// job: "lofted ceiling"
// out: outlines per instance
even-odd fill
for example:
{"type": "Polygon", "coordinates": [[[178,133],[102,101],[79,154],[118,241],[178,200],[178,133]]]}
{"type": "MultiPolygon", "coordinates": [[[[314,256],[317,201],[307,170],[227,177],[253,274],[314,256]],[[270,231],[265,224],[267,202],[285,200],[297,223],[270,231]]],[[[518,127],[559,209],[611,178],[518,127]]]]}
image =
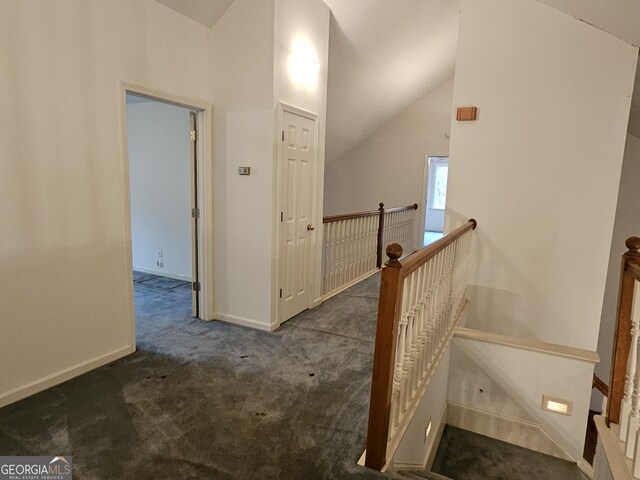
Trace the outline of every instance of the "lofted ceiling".
{"type": "Polygon", "coordinates": [[[227,9],[233,2],[233,0],[155,0],[209,28],[214,26],[227,9]]]}
{"type": "Polygon", "coordinates": [[[548,5],[593,25],[618,37],[626,42],[636,46],[640,45],[640,0],[537,0],[548,5]]]}
{"type": "MultiPolygon", "coordinates": [[[[326,161],[331,163],[369,136],[392,118],[405,110],[453,75],[456,54],[460,0],[324,0],[331,10],[327,116],[326,161]]],[[[537,0],[606,31],[633,45],[640,45],[640,0],[537,0]]],[[[234,0],[155,0],[209,28],[214,26],[234,0]]],[[[640,138],[640,88],[635,88],[628,131],[640,138]]],[[[635,84],[640,83],[640,65],[635,84]]]]}
{"type": "Polygon", "coordinates": [[[326,162],[330,164],[373,133],[392,118],[405,110],[453,75],[457,43],[460,0],[324,0],[331,10],[327,117],[326,162]]]}
{"type": "MultiPolygon", "coordinates": [[[[541,2],[595,26],[633,45],[640,46],[640,0],[537,0],[541,2]]],[[[636,75],[635,87],[633,95],[628,131],[640,138],[640,63],[636,75]]]]}

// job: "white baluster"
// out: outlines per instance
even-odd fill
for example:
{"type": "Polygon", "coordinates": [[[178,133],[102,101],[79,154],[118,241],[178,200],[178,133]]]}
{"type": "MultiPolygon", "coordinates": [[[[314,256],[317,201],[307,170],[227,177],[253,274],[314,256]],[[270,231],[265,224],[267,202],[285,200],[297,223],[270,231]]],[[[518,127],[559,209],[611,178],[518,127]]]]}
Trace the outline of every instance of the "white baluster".
{"type": "MultiPolygon", "coordinates": [[[[624,440],[626,443],[626,456],[632,459],[635,449],[636,434],[640,424],[640,367],[639,369],[636,361],[635,375],[633,381],[633,391],[631,397],[631,408],[629,413],[626,427],[628,432],[626,437],[624,440]]],[[[636,337],[636,345],[631,344],[631,351],[635,350],[637,353],[637,334],[636,337]]],[[[632,333],[632,343],[634,337],[632,333]]]]}
{"type": "Polygon", "coordinates": [[[624,391],[624,396],[621,404],[620,419],[620,441],[627,441],[629,417],[631,412],[632,397],[634,389],[634,380],[636,372],[638,344],[638,338],[640,334],[640,330],[636,313],[636,303],[637,295],[633,295],[633,304],[631,318],[631,343],[627,366],[624,391]]]}
{"type": "Polygon", "coordinates": [[[635,439],[635,447],[633,452],[632,469],[632,474],[635,479],[640,479],[640,430],[636,430],[634,435],[635,439]]]}

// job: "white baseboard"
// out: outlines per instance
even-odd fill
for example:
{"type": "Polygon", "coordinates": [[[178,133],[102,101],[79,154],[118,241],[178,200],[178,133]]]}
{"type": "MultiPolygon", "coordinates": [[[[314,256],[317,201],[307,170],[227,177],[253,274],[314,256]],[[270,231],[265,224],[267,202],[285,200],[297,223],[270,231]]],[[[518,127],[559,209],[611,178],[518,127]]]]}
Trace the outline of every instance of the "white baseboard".
{"type": "Polygon", "coordinates": [[[132,270],[137,271],[144,273],[166,277],[174,279],[179,280],[190,282],[192,281],[192,277],[186,275],[176,274],[168,272],[162,270],[152,269],[142,267],[134,266],[132,270]]]}
{"type": "Polygon", "coordinates": [[[584,458],[581,458],[577,463],[578,468],[585,474],[588,478],[593,480],[594,476],[594,471],[593,466],[588,463],[584,458]]]}
{"type": "Polygon", "coordinates": [[[564,446],[549,434],[542,425],[536,423],[504,416],[467,406],[449,402],[447,417],[447,423],[453,426],[536,451],[569,461],[577,463],[578,459],[564,446]]]}
{"type": "Polygon", "coordinates": [[[47,389],[90,371],[112,362],[135,352],[136,347],[130,345],[96,358],[81,363],[24,385],[16,388],[8,392],[0,394],[0,408],[47,389]]]}
{"type": "Polygon", "coordinates": [[[400,462],[393,461],[392,467],[388,467],[394,471],[411,470],[430,470],[436,455],[440,441],[442,437],[447,421],[448,404],[445,402],[438,418],[432,422],[433,436],[429,446],[425,451],[423,458],[418,463],[400,462]]]}
{"type": "Polygon", "coordinates": [[[445,427],[447,423],[448,413],[448,403],[445,402],[445,405],[441,414],[440,423],[435,437],[431,449],[427,453],[425,457],[423,469],[430,471],[433,465],[437,452],[440,442],[442,438],[445,427]]]}
{"type": "Polygon", "coordinates": [[[346,290],[360,282],[372,276],[381,271],[377,268],[363,275],[332,291],[322,296],[321,301],[323,302],[340,293],[346,290]]]}
{"type": "Polygon", "coordinates": [[[214,320],[218,320],[237,325],[244,326],[264,331],[273,331],[279,326],[278,324],[274,325],[268,324],[251,319],[224,313],[214,313],[213,316],[214,320]]]}

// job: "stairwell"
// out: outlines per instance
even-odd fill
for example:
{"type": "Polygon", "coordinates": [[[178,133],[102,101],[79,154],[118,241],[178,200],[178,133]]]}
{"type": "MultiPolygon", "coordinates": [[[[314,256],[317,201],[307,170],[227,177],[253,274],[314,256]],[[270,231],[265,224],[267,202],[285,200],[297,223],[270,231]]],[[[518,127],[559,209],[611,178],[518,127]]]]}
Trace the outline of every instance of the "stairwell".
{"type": "Polygon", "coordinates": [[[446,426],[441,442],[431,470],[415,470],[398,472],[403,477],[413,479],[449,480],[496,480],[507,479],[530,480],[584,480],[588,478],[579,469],[575,463],[557,458],[451,426],[446,426]]]}

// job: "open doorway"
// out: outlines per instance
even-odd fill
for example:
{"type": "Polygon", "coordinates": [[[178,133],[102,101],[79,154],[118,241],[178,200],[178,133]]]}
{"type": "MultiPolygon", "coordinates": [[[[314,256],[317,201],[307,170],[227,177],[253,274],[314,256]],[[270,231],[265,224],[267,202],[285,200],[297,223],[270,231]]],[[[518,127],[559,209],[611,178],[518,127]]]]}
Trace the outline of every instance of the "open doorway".
{"type": "Polygon", "coordinates": [[[136,315],[136,330],[149,330],[155,328],[154,323],[144,316],[144,304],[163,302],[173,319],[200,317],[198,243],[199,231],[197,137],[196,128],[197,110],[160,101],[154,98],[126,92],[126,118],[130,197],[132,261],[136,315]]]}
{"type": "Polygon", "coordinates": [[[423,238],[423,245],[425,246],[435,241],[443,236],[445,215],[448,173],[448,156],[428,156],[426,160],[425,169],[425,195],[424,197],[425,211],[423,238]]]}

